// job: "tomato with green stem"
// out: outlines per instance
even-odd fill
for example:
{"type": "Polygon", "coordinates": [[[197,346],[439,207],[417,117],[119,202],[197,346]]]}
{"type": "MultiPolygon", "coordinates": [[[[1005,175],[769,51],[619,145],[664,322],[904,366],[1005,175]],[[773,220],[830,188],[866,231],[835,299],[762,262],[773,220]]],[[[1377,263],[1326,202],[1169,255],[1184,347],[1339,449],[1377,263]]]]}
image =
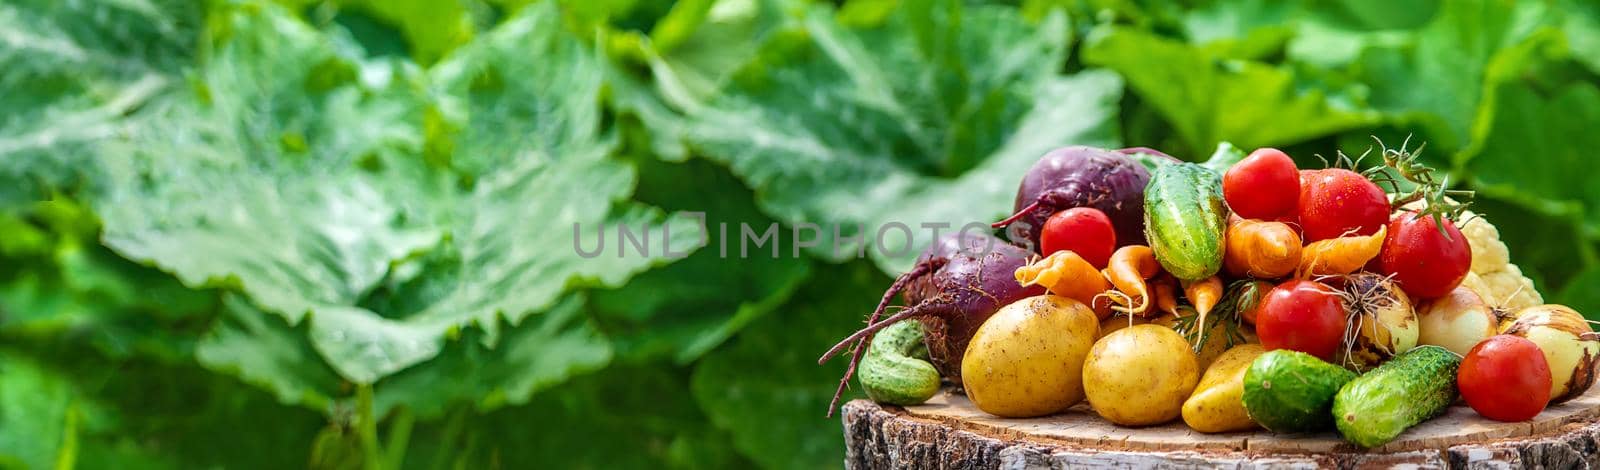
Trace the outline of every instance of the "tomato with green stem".
{"type": "Polygon", "coordinates": [[[1459,285],[1470,271],[1472,254],[1470,245],[1452,221],[1444,215],[1432,215],[1409,211],[1401,211],[1390,220],[1381,251],[1374,262],[1377,272],[1392,276],[1405,292],[1415,298],[1424,299],[1442,297],[1459,285]]]}
{"type": "Polygon", "coordinates": [[[1341,168],[1299,171],[1300,187],[1297,210],[1298,219],[1305,241],[1309,242],[1352,235],[1371,235],[1387,222],[1390,214],[1390,205],[1387,195],[1378,185],[1359,173],[1341,168]]]}

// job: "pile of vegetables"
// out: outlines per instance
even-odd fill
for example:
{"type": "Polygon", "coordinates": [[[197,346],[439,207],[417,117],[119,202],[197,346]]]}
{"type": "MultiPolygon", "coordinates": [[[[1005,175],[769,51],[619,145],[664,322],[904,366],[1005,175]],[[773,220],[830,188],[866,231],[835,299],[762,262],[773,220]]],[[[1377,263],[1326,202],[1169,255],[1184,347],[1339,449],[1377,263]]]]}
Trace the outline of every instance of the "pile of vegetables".
{"type": "Polygon", "coordinates": [[[1581,396],[1594,382],[1600,339],[1580,314],[1564,305],[1546,305],[1510,260],[1492,224],[1466,210],[1472,192],[1453,190],[1418,160],[1418,152],[1381,146],[1381,164],[1358,171],[1360,161],[1340,153],[1328,168],[1301,169],[1289,155],[1272,147],[1245,153],[1224,142],[1205,163],[1183,162],[1156,150],[1067,147],[1046,153],[1022,179],[1012,216],[995,224],[1011,241],[978,234],[940,239],[885,295],[865,326],[824,355],[823,361],[850,348],[852,364],[839,386],[842,393],[859,361],[861,386],[877,401],[903,405],[924,402],[946,378],[978,408],[996,416],[1021,418],[1057,414],[1085,400],[1098,416],[1121,426],[1149,426],[1181,419],[1193,430],[1210,433],[1263,429],[1285,433],[1335,430],[1359,447],[1382,446],[1409,428],[1446,411],[1459,397],[1486,419],[1528,421],[1549,405],[1581,396]],[[884,319],[881,315],[901,292],[909,306],[884,319]]]}

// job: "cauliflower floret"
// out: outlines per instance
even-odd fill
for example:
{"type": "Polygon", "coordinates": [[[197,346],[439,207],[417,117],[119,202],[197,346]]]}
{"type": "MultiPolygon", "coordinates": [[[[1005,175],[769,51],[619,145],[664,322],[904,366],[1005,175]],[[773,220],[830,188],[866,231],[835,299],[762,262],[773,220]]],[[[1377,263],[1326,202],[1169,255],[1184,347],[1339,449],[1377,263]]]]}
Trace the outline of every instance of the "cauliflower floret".
{"type": "Polygon", "coordinates": [[[1523,275],[1519,267],[1510,262],[1508,249],[1500,239],[1498,230],[1484,218],[1466,210],[1461,217],[1468,222],[1460,229],[1467,239],[1472,251],[1471,272],[1472,283],[1462,282],[1491,304],[1498,305],[1513,311],[1543,303],[1542,295],[1535,289],[1532,281],[1523,275]]]}
{"type": "Polygon", "coordinates": [[[1468,211],[1463,213],[1463,219],[1469,221],[1459,229],[1467,238],[1472,251],[1471,269],[1474,273],[1487,274],[1502,270],[1510,263],[1508,249],[1500,239],[1498,229],[1481,217],[1468,211]]]}
{"type": "Polygon", "coordinates": [[[1493,305],[1498,305],[1514,312],[1529,307],[1545,304],[1541,294],[1534,287],[1533,282],[1522,274],[1520,268],[1513,264],[1509,264],[1503,270],[1481,276],[1484,289],[1477,292],[1493,305]]]}

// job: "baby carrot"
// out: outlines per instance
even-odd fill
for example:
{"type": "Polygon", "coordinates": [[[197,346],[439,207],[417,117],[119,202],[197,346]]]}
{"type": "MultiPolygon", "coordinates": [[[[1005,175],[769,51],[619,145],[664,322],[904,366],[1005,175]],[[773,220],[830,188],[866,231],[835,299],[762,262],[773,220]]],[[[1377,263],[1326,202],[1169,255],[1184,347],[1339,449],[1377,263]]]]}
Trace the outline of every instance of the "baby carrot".
{"type": "Polygon", "coordinates": [[[1226,248],[1224,256],[1224,265],[1228,272],[1234,276],[1267,279],[1281,278],[1294,272],[1301,260],[1302,250],[1302,240],[1293,228],[1282,222],[1239,219],[1231,222],[1226,233],[1226,248]]]}
{"type": "Polygon", "coordinates": [[[1054,253],[1047,257],[1019,268],[1014,273],[1016,280],[1024,286],[1039,285],[1044,287],[1053,294],[1077,300],[1091,306],[1098,317],[1103,318],[1110,314],[1109,303],[1099,297],[1111,287],[1101,272],[1080,256],[1069,250],[1062,250],[1054,253]]]}
{"type": "Polygon", "coordinates": [[[1316,241],[1305,246],[1301,253],[1297,277],[1304,278],[1308,277],[1349,274],[1361,269],[1372,259],[1379,254],[1385,237],[1386,227],[1381,227],[1375,234],[1367,236],[1347,236],[1316,241]]]}
{"type": "Polygon", "coordinates": [[[1160,267],[1150,247],[1143,245],[1129,245],[1118,249],[1112,254],[1107,267],[1104,271],[1104,275],[1118,291],[1113,297],[1120,306],[1112,306],[1114,310],[1134,314],[1144,314],[1149,308],[1149,288],[1146,281],[1160,272],[1160,267]]]}

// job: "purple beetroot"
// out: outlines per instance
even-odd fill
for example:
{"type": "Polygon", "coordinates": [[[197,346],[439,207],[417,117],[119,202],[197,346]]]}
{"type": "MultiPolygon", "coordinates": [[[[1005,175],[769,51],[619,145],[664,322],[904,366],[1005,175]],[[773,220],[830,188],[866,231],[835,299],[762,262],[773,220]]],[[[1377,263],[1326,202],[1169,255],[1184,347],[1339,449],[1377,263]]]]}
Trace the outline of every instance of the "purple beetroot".
{"type": "Polygon", "coordinates": [[[1018,227],[1018,231],[1038,251],[1041,230],[1048,218],[1057,212],[1076,207],[1091,207],[1102,211],[1111,219],[1119,246],[1146,244],[1143,223],[1143,192],[1150,178],[1149,170],[1129,155],[1141,153],[1172,159],[1161,152],[1143,148],[1133,148],[1115,151],[1084,146],[1072,146],[1055,149],[1045,154],[1027,171],[1019,187],[1015,201],[1013,215],[993,225],[997,228],[1020,222],[1026,224],[1018,227]]]}
{"type": "Polygon", "coordinates": [[[962,358],[968,343],[978,327],[1001,307],[1024,298],[1046,293],[1041,286],[1024,287],[1015,280],[1014,270],[1027,264],[1032,253],[985,233],[960,233],[941,236],[917,260],[913,268],[896,279],[868,319],[868,326],[842,340],[819,359],[820,364],[838,354],[853,343],[852,358],[829,407],[830,416],[874,334],[883,328],[905,319],[916,318],[923,323],[928,348],[933,363],[943,376],[959,383],[962,358]],[[880,316],[897,295],[903,292],[909,306],[889,317],[879,321],[880,316]]]}

